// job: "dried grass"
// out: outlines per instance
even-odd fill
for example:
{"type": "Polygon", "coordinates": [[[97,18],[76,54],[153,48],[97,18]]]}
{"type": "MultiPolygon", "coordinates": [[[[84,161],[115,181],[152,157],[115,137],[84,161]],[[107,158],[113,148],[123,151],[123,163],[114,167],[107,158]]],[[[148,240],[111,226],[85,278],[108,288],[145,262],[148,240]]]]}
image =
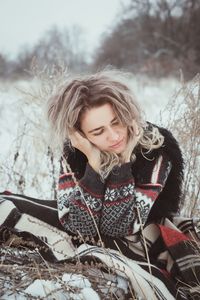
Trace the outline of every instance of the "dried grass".
{"type": "MultiPolygon", "coordinates": [[[[44,280],[49,280],[55,283],[61,283],[60,291],[67,295],[69,292],[76,293],[80,292],[80,288],[71,286],[71,285],[63,282],[62,279],[63,274],[68,273],[72,275],[75,274],[80,274],[89,280],[93,289],[98,293],[101,299],[134,299],[127,295],[122,288],[117,287],[117,278],[112,270],[108,270],[105,273],[106,267],[101,263],[82,263],[77,261],[76,263],[51,263],[44,261],[37,250],[31,250],[24,247],[24,248],[6,246],[0,249],[0,256],[1,260],[0,267],[0,298],[6,294],[13,295],[23,295],[28,297],[28,299],[39,299],[37,298],[26,294],[25,289],[37,279],[44,280]]],[[[53,294],[49,293],[45,297],[41,297],[41,299],[55,299],[53,294]]],[[[59,289],[52,292],[57,293],[59,289]]]]}
{"type": "Polygon", "coordinates": [[[170,100],[164,112],[161,113],[161,123],[164,122],[166,126],[171,130],[178,141],[182,150],[185,168],[184,173],[184,179],[182,193],[182,197],[181,210],[182,214],[189,217],[200,216],[200,74],[198,74],[189,82],[184,82],[183,75],[181,81],[181,87],[170,100]],[[167,115],[167,122],[164,121],[166,113],[167,115]]]}

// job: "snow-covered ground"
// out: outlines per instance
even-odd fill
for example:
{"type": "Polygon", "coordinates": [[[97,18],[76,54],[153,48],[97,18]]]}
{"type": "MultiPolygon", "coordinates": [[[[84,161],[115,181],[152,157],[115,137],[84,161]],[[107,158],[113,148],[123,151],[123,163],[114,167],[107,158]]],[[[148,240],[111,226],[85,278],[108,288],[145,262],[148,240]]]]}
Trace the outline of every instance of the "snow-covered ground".
{"type": "MultiPolygon", "coordinates": [[[[15,300],[37,299],[60,300],[99,300],[101,299],[98,293],[94,290],[90,281],[84,276],[80,274],[64,273],[61,280],[49,280],[37,279],[25,289],[20,292],[11,294],[9,290],[9,294],[4,294],[4,299],[15,300]]],[[[113,290],[113,294],[120,290],[121,290],[121,299],[125,299],[125,295],[128,291],[128,283],[124,278],[120,276],[116,276],[112,275],[114,281],[116,281],[115,287],[111,286],[111,281],[107,280],[107,286],[104,287],[104,294],[111,292],[111,288],[113,290]]]]}
{"type": "Polygon", "coordinates": [[[171,78],[166,78],[156,79],[144,77],[136,77],[131,81],[131,85],[135,94],[137,100],[140,105],[145,116],[147,120],[153,123],[160,124],[160,114],[165,108],[168,102],[172,100],[172,99],[176,93],[180,88],[181,84],[177,79],[171,78]]]}
{"type": "Polygon", "coordinates": [[[83,276],[74,274],[64,273],[62,279],[59,283],[51,280],[47,280],[37,279],[33,281],[33,283],[28,286],[25,290],[11,295],[10,291],[6,294],[4,294],[5,299],[14,300],[39,299],[43,298],[46,299],[50,299],[69,300],[67,299],[76,300],[87,299],[100,300],[98,294],[92,289],[91,284],[88,279],[83,276]],[[64,284],[68,286],[68,292],[64,292],[62,287],[64,284]],[[74,291],[75,288],[79,290],[79,292],[74,291]]]}

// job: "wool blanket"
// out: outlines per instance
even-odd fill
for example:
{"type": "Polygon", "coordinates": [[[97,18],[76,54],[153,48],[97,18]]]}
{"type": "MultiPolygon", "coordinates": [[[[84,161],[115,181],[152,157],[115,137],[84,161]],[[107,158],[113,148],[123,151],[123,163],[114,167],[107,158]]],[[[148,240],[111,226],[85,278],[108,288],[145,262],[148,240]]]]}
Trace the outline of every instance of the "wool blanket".
{"type": "MultiPolygon", "coordinates": [[[[14,239],[18,238],[18,245],[25,244],[31,248],[36,247],[45,260],[57,263],[81,261],[81,262],[88,261],[102,262],[109,270],[111,269],[128,280],[136,298],[137,299],[164,299],[168,300],[173,299],[200,299],[200,244],[198,232],[195,227],[195,222],[200,221],[187,218],[175,217],[171,220],[167,219],[163,219],[159,224],[148,224],[141,229],[137,236],[112,240],[108,237],[104,237],[97,243],[82,237],[72,236],[60,228],[58,228],[36,217],[38,211],[35,211],[35,216],[20,211],[14,203],[14,199],[20,200],[25,206],[27,202],[34,202],[33,198],[20,195],[2,193],[0,196],[0,243],[2,246],[6,244],[12,245],[14,239]]],[[[47,208],[49,211],[57,208],[47,208]]]]}

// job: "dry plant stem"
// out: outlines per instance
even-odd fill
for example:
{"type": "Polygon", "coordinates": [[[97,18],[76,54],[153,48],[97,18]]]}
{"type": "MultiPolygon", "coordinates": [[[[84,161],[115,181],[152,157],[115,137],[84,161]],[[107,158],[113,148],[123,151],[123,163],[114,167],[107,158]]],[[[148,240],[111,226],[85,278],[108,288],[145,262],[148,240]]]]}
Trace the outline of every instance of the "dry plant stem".
{"type": "MultiPolygon", "coordinates": [[[[149,271],[151,278],[151,282],[154,283],[153,280],[152,272],[151,268],[151,264],[148,252],[146,241],[146,239],[143,233],[144,231],[144,230],[141,218],[140,211],[138,206],[137,207],[136,205],[137,213],[139,220],[141,228],[141,232],[144,244],[145,251],[148,265],[149,269],[149,271]]],[[[156,298],[156,293],[155,288],[153,283],[153,290],[155,294],[155,300],[156,298]]]]}
{"type": "Polygon", "coordinates": [[[102,247],[104,246],[99,230],[99,229],[94,218],[94,217],[88,204],[87,201],[86,201],[82,191],[79,186],[78,182],[74,175],[73,171],[72,171],[70,166],[66,160],[64,156],[63,159],[65,162],[65,164],[72,175],[72,177],[74,181],[74,182],[77,187],[78,188],[83,200],[84,200],[85,203],[92,218],[96,229],[97,231],[98,236],[99,240],[101,243],[102,247]]]}
{"type": "Polygon", "coordinates": [[[48,149],[47,155],[50,159],[51,166],[52,182],[52,183],[53,199],[57,199],[57,185],[56,174],[56,170],[54,160],[54,156],[52,151],[49,146],[48,149]]]}
{"type": "MultiPolygon", "coordinates": [[[[130,292],[133,297],[134,300],[135,298],[135,293],[132,287],[130,282],[128,281],[129,288],[130,292]]],[[[118,249],[118,251],[122,254],[121,250],[120,249],[118,246],[119,245],[115,242],[117,241],[114,241],[115,244],[118,249]]],[[[127,280],[129,279],[127,277],[126,274],[125,275],[127,280]]],[[[125,255],[124,258],[126,259],[125,255]]],[[[138,284],[139,286],[139,281],[138,284]]],[[[143,292],[142,289],[141,291],[143,292]]]]}
{"type": "MultiPolygon", "coordinates": [[[[91,265],[87,264],[86,265],[80,264],[76,265],[68,263],[69,264],[54,264],[50,263],[48,267],[46,265],[43,261],[36,266],[34,262],[27,265],[21,264],[18,269],[13,269],[13,264],[4,264],[2,268],[0,273],[4,272],[7,277],[10,276],[9,282],[14,284],[9,290],[11,295],[17,293],[20,295],[29,295],[22,291],[28,286],[36,279],[48,279],[61,284],[63,291],[75,293],[79,291],[71,287],[67,284],[62,284],[61,280],[62,274],[68,272],[76,274],[81,274],[89,279],[94,289],[102,295],[101,299],[119,299],[115,297],[110,285],[110,287],[107,286],[107,280],[104,276],[102,272],[100,271],[102,275],[96,274],[91,275],[91,265]],[[107,296],[101,292],[101,286],[107,288],[107,296]],[[49,268],[52,271],[49,274],[49,268]],[[15,278],[19,278],[16,282],[15,278]],[[37,272],[39,268],[39,273],[37,272]]],[[[101,264],[93,264],[97,271],[104,265],[101,264]]],[[[41,297],[41,299],[47,299],[50,295],[47,290],[47,294],[45,298],[41,297]]],[[[6,280],[4,275],[1,281],[1,276],[0,279],[1,282],[6,280]]],[[[30,295],[28,299],[35,299],[30,295]]],[[[52,295],[57,291],[53,290],[52,295]]],[[[60,288],[57,290],[61,290],[60,288]]],[[[38,253],[35,254],[38,255],[38,253]]]]}
{"type": "MultiPolygon", "coordinates": [[[[180,209],[182,210],[182,214],[191,217],[200,214],[199,204],[200,206],[200,182],[199,178],[200,170],[200,99],[200,74],[196,75],[191,82],[185,83],[182,73],[181,82],[181,86],[174,96],[169,102],[166,108],[169,116],[167,124],[164,126],[170,129],[177,139],[181,147],[185,164],[184,179],[182,191],[182,201],[180,209]]],[[[161,116],[161,123],[162,121],[162,114],[161,116]]]]}

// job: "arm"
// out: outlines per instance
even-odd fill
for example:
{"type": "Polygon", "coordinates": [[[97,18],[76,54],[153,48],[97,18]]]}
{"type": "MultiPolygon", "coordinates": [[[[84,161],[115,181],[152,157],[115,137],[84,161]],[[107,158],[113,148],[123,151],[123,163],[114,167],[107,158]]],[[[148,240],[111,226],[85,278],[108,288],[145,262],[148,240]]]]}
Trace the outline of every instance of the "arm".
{"type": "Polygon", "coordinates": [[[80,151],[87,157],[88,163],[85,170],[84,176],[79,181],[75,178],[75,174],[66,172],[59,178],[58,201],[59,218],[66,230],[83,235],[95,236],[98,231],[99,222],[104,194],[104,184],[101,180],[99,174],[95,171],[99,168],[100,160],[100,151],[77,131],[72,131],[70,137],[71,144],[80,151]]]}
{"type": "Polygon", "coordinates": [[[105,193],[105,198],[103,204],[100,228],[103,234],[115,236],[123,236],[133,234],[140,229],[141,225],[140,223],[144,224],[146,221],[149,213],[154,203],[164,186],[171,167],[171,165],[167,157],[159,156],[157,160],[155,160],[151,173],[147,180],[143,182],[136,182],[132,174],[131,166],[130,162],[124,164],[114,172],[111,173],[108,179],[107,186],[105,193]],[[138,216],[139,212],[140,218],[138,216]]]}
{"type": "Polygon", "coordinates": [[[104,185],[100,178],[99,174],[94,171],[89,164],[87,164],[84,177],[75,184],[73,173],[66,173],[62,174],[59,178],[58,193],[58,208],[59,218],[61,223],[65,229],[74,233],[79,233],[82,235],[96,236],[97,232],[97,228],[99,225],[99,220],[101,212],[102,205],[102,201],[104,196],[104,185]]]}

